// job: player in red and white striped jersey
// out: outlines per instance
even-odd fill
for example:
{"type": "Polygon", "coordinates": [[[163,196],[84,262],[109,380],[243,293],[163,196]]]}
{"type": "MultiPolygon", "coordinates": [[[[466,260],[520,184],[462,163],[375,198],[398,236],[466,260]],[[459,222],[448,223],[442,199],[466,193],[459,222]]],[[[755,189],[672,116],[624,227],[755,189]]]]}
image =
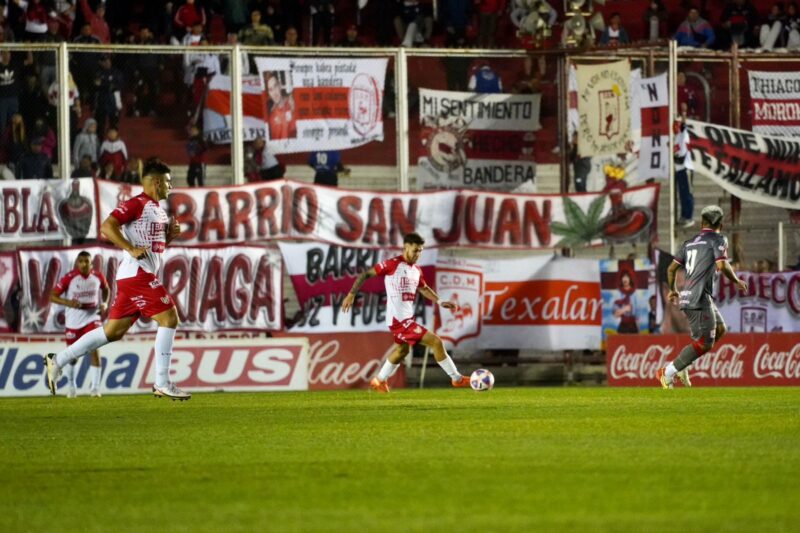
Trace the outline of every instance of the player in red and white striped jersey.
{"type": "Polygon", "coordinates": [[[450,377],[454,387],[470,387],[469,378],[460,374],[447,352],[441,339],[414,320],[414,301],[418,290],[424,297],[445,308],[454,311],[458,309],[458,305],[452,302],[441,300],[434,290],[429,287],[425,281],[421,268],[416,264],[424,247],[424,241],[418,233],[410,233],[404,236],[404,246],[402,254],[379,263],[367,271],[360,274],[342,304],[342,311],[347,312],[353,306],[357,292],[366,279],[383,274],[387,297],[387,325],[392,333],[397,347],[384,364],[376,377],[369,384],[377,392],[389,392],[388,379],[395,373],[403,359],[408,355],[412,346],[419,342],[432,349],[436,361],[450,377]]]}
{"type": "Polygon", "coordinates": [[[57,380],[63,367],[72,361],[108,343],[121,339],[140,316],[150,317],[158,324],[155,342],[155,357],[156,379],[153,389],[154,396],[183,400],[190,399],[192,395],[168,381],[170,363],[178,320],[175,304],[157,277],[162,261],[161,257],[167,245],[181,233],[179,224],[169,218],[158,202],[167,199],[171,186],[170,168],[154,157],[144,165],[142,176],[143,193],[120,204],[103,222],[100,230],[110,241],[128,253],[121,264],[117,274],[117,293],[105,326],[93,330],[62,352],[47,355],[45,359],[50,390],[55,395],[57,380]]]}
{"type": "MultiPolygon", "coordinates": [[[[50,301],[65,306],[65,333],[67,346],[71,346],[88,332],[102,326],[101,316],[106,311],[110,294],[109,286],[103,274],[92,269],[90,252],[82,251],[77,256],[74,269],[70,271],[57,283],[50,296],[50,301]]],[[[92,397],[100,397],[101,362],[96,349],[91,354],[91,363],[89,369],[90,393],[92,397]]],[[[74,398],[77,394],[75,383],[75,363],[69,363],[64,368],[69,387],[67,397],[74,398]]]]}

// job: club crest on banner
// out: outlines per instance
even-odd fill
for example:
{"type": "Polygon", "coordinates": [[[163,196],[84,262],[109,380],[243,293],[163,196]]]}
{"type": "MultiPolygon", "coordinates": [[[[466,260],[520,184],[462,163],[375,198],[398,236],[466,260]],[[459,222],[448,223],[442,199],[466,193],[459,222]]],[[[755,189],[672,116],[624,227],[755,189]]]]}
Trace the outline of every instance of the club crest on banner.
{"type": "Polygon", "coordinates": [[[752,332],[767,332],[767,309],[759,307],[742,306],[741,311],[741,324],[740,331],[749,333],[752,332]]]}
{"type": "Polygon", "coordinates": [[[363,137],[367,135],[379,122],[381,115],[381,98],[382,94],[375,77],[362,73],[356,76],[350,89],[349,100],[350,114],[355,131],[363,137]]]}
{"type": "Polygon", "coordinates": [[[483,292],[483,273],[477,270],[470,270],[438,265],[436,275],[437,290],[442,299],[456,304],[460,307],[455,311],[439,308],[436,317],[436,332],[443,340],[448,341],[455,346],[463,340],[479,336],[481,329],[482,306],[483,292]]]}
{"type": "Polygon", "coordinates": [[[465,166],[467,162],[467,157],[465,149],[465,139],[469,124],[460,118],[454,120],[441,118],[429,117],[425,122],[429,129],[422,142],[427,151],[429,165],[440,172],[453,173],[465,166]]]}
{"type": "Polygon", "coordinates": [[[620,133],[620,115],[621,111],[620,100],[617,92],[613,90],[604,90],[598,91],[598,99],[599,109],[603,111],[598,116],[599,121],[598,130],[601,136],[611,139],[620,133]]]}

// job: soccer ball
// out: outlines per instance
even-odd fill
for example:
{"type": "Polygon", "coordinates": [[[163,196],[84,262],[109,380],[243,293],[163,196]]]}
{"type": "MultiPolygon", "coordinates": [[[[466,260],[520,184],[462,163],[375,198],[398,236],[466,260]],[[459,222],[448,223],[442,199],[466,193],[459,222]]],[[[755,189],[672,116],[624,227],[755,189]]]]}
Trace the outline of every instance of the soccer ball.
{"type": "Polygon", "coordinates": [[[470,381],[471,388],[476,391],[487,391],[492,389],[494,384],[494,377],[492,373],[485,369],[478,369],[471,374],[470,381]]]}

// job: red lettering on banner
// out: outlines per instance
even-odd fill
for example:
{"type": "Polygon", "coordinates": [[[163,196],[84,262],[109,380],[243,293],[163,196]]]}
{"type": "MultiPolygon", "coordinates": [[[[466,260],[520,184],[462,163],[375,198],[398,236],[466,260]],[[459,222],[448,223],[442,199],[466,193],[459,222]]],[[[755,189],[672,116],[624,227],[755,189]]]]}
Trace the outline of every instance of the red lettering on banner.
{"type": "Polygon", "coordinates": [[[344,196],[339,199],[337,206],[338,212],[344,223],[337,224],[335,231],[338,237],[348,242],[355,242],[363,229],[363,222],[357,213],[361,209],[362,203],[361,198],[356,196],[344,196]]]}
{"type": "Polygon", "coordinates": [[[187,257],[177,257],[172,260],[165,262],[162,276],[164,288],[173,298],[178,315],[181,322],[191,321],[184,310],[179,300],[176,296],[182,292],[190,281],[189,270],[189,263],[187,257]]]}
{"type": "Polygon", "coordinates": [[[367,223],[362,240],[364,244],[373,244],[373,232],[377,237],[375,244],[385,245],[387,240],[387,225],[385,217],[384,205],[383,200],[379,197],[375,197],[370,200],[368,211],[367,223]]]}
{"type": "Polygon", "coordinates": [[[20,202],[19,192],[15,189],[3,189],[3,208],[4,216],[3,233],[16,233],[20,227],[21,219],[19,211],[19,200],[20,202]]]}
{"type": "Polygon", "coordinates": [[[550,244],[551,238],[551,230],[550,228],[552,220],[551,211],[552,202],[548,199],[543,201],[543,214],[540,214],[537,204],[533,201],[526,201],[524,213],[524,244],[529,246],[533,244],[530,228],[533,226],[535,232],[540,246],[546,246],[550,244]]]}
{"type": "Polygon", "coordinates": [[[749,288],[747,293],[743,293],[731,282],[721,275],[716,299],[721,305],[741,298],[756,298],[767,302],[771,302],[778,306],[787,304],[794,314],[800,314],[800,273],[795,272],[755,274],[743,272],[738,275],[748,283],[749,288]]]}
{"type": "Polygon", "coordinates": [[[34,220],[38,221],[34,230],[36,233],[46,233],[58,231],[59,226],[55,216],[55,210],[51,193],[47,191],[42,191],[41,200],[37,215],[34,220]]]}
{"type": "Polygon", "coordinates": [[[243,240],[252,240],[253,231],[250,219],[253,205],[253,200],[251,194],[245,191],[233,191],[226,194],[226,199],[229,205],[229,214],[230,222],[228,234],[228,238],[235,240],[239,240],[239,226],[243,226],[244,234],[243,240]]]}
{"type": "Polygon", "coordinates": [[[249,292],[245,287],[240,287],[236,289],[237,281],[241,278],[248,286],[252,281],[252,266],[247,256],[240,254],[236,254],[229,262],[225,280],[226,307],[228,314],[232,320],[239,321],[246,315],[248,306],[249,292]]]}
{"type": "Polygon", "coordinates": [[[462,219],[462,215],[464,208],[465,198],[463,195],[459,195],[456,199],[452,215],[450,231],[446,233],[438,228],[434,228],[433,233],[434,237],[439,244],[446,244],[455,243],[459,241],[461,237],[462,219]]]}
{"type": "Polygon", "coordinates": [[[391,200],[391,211],[390,215],[391,221],[391,227],[389,240],[392,246],[403,242],[403,236],[416,230],[415,225],[417,216],[418,200],[414,198],[409,201],[409,205],[407,214],[403,209],[403,199],[395,198],[391,200]]]}
{"type": "Polygon", "coordinates": [[[198,223],[196,217],[196,211],[197,207],[195,202],[191,195],[180,192],[171,192],[168,199],[171,213],[175,214],[175,219],[181,226],[181,234],[175,241],[190,241],[196,238],[198,230],[198,223]]]}
{"type": "Polygon", "coordinates": [[[203,293],[198,316],[199,322],[204,322],[210,309],[216,311],[216,316],[219,321],[226,321],[226,316],[223,301],[223,286],[222,277],[223,263],[221,258],[217,257],[213,257],[207,264],[203,293]]]}
{"type": "Polygon", "coordinates": [[[201,242],[209,242],[209,234],[212,230],[217,232],[216,240],[221,241],[225,239],[226,231],[219,198],[219,194],[215,191],[209,191],[206,195],[204,209],[202,216],[200,234],[198,238],[201,242]]]}
{"type": "Polygon", "coordinates": [[[191,261],[190,280],[189,307],[188,316],[192,321],[196,321],[198,314],[198,305],[200,299],[198,295],[199,286],[202,279],[202,264],[199,257],[193,257],[191,261]]]}
{"type": "Polygon", "coordinates": [[[667,365],[670,360],[669,356],[673,353],[673,346],[649,345],[643,352],[627,352],[624,343],[614,350],[608,363],[609,378],[618,379],[624,378],[647,379],[655,379],[656,371],[667,365]]]}
{"type": "Polygon", "coordinates": [[[507,242],[514,245],[520,244],[521,240],[521,235],[520,218],[516,200],[512,198],[506,198],[501,203],[497,219],[497,223],[494,240],[495,244],[501,245],[507,242]],[[506,241],[505,234],[508,234],[508,241],[506,241]]]}
{"type": "Polygon", "coordinates": [[[43,281],[40,271],[40,264],[38,260],[30,260],[27,266],[30,283],[31,306],[35,309],[44,309],[49,307],[50,301],[50,295],[58,280],[62,267],[61,261],[57,257],[53,257],[48,261],[43,281]]]}
{"type": "Polygon", "coordinates": [[[477,221],[476,206],[479,200],[479,195],[468,196],[465,214],[465,225],[466,237],[470,243],[486,243],[490,241],[492,229],[491,219],[493,214],[494,204],[494,197],[488,197],[484,198],[483,218],[483,229],[479,230],[474,226],[477,221]]]}
{"type": "Polygon", "coordinates": [[[29,188],[21,188],[21,193],[22,197],[21,201],[22,215],[22,224],[21,233],[34,233],[35,231],[34,225],[36,221],[31,221],[28,210],[29,200],[31,192],[29,188]]]}
{"type": "Polygon", "coordinates": [[[719,345],[715,345],[713,350],[702,356],[692,364],[691,371],[693,377],[700,377],[712,379],[738,379],[742,377],[744,365],[742,359],[742,354],[746,351],[746,346],[742,344],[736,344],[727,343],[719,345]]]}
{"type": "Polygon", "coordinates": [[[278,191],[272,188],[261,188],[256,190],[256,200],[258,212],[258,237],[275,236],[278,232],[278,226],[275,211],[279,204],[279,195],[278,191]],[[268,197],[270,203],[264,203],[268,197]],[[269,223],[269,230],[264,226],[269,223]]]}
{"type": "Polygon", "coordinates": [[[292,185],[283,185],[281,188],[282,218],[281,223],[281,233],[285,236],[289,234],[292,220],[292,213],[294,209],[292,185]]]}
{"type": "Polygon", "coordinates": [[[260,313],[262,308],[265,308],[269,322],[273,322],[275,318],[273,303],[274,297],[272,289],[272,270],[268,258],[262,257],[259,262],[255,278],[253,296],[250,308],[250,319],[254,321],[260,313]]]}
{"type": "Polygon", "coordinates": [[[316,228],[317,223],[319,216],[319,204],[316,192],[312,187],[299,187],[295,193],[293,205],[294,207],[293,226],[295,230],[302,234],[312,234],[316,228]],[[304,211],[306,214],[305,221],[302,217],[304,211]],[[305,204],[304,209],[300,205],[305,204]]]}

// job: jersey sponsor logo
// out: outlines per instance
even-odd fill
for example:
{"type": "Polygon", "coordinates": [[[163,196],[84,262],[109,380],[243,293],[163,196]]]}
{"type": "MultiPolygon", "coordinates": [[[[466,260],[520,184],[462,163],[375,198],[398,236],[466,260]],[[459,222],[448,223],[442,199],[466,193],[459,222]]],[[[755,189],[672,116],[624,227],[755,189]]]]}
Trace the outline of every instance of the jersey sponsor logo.
{"type": "Polygon", "coordinates": [[[415,293],[405,292],[403,293],[402,294],[402,301],[409,301],[413,302],[415,299],[415,293]]]}
{"type": "Polygon", "coordinates": [[[167,296],[163,296],[165,297],[161,297],[160,300],[165,304],[169,304],[170,302],[170,298],[167,296]]]}
{"type": "Polygon", "coordinates": [[[164,252],[166,248],[166,244],[163,242],[152,242],[151,249],[152,252],[157,253],[164,253],[164,252]]]}

